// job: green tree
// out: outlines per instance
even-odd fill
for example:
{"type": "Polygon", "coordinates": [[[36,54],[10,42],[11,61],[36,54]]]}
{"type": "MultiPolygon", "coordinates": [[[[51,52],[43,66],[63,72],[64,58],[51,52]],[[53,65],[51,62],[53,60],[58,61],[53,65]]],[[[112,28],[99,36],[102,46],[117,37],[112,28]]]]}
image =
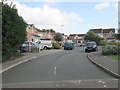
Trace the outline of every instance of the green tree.
{"type": "Polygon", "coordinates": [[[62,41],[63,39],[62,34],[60,33],[56,33],[54,37],[55,41],[62,41]]]}
{"type": "Polygon", "coordinates": [[[94,33],[93,31],[88,31],[86,35],[85,36],[85,40],[88,41],[94,41],[99,45],[100,45],[102,40],[104,39],[94,33]]]}
{"type": "Polygon", "coordinates": [[[25,41],[26,37],[26,24],[22,17],[19,16],[17,12],[17,9],[13,8],[15,7],[15,4],[12,8],[12,5],[9,6],[9,5],[2,3],[2,54],[3,60],[7,59],[14,55],[17,51],[19,47],[19,45],[25,41]]]}

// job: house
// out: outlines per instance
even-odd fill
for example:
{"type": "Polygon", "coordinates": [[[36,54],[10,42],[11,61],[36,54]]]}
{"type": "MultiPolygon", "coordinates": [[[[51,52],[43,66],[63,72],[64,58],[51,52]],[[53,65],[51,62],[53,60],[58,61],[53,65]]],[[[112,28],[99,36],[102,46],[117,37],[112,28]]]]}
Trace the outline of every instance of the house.
{"type": "Polygon", "coordinates": [[[85,34],[70,34],[68,38],[70,39],[68,40],[71,40],[75,43],[84,43],[85,42],[84,38],[85,34]]]}
{"type": "Polygon", "coordinates": [[[115,41],[116,39],[114,36],[115,32],[115,28],[111,28],[105,29],[100,28],[98,29],[91,29],[88,31],[92,31],[97,35],[103,38],[105,39],[103,40],[110,41],[115,41]]]}
{"type": "Polygon", "coordinates": [[[52,29],[43,29],[41,30],[35,27],[34,24],[28,24],[27,29],[26,27],[27,35],[27,41],[30,41],[35,42],[41,39],[47,39],[54,40],[54,36],[56,32],[52,29]]]}
{"type": "Polygon", "coordinates": [[[28,24],[27,29],[26,27],[27,37],[27,41],[30,41],[35,42],[39,40],[40,38],[39,34],[38,36],[37,28],[32,24],[28,24]]]}
{"type": "Polygon", "coordinates": [[[66,35],[63,33],[61,33],[63,40],[61,41],[66,42],[68,41],[68,35],[66,35]]]}
{"type": "Polygon", "coordinates": [[[54,40],[54,36],[56,32],[52,29],[42,29],[41,32],[41,38],[43,39],[47,39],[54,40]]]}

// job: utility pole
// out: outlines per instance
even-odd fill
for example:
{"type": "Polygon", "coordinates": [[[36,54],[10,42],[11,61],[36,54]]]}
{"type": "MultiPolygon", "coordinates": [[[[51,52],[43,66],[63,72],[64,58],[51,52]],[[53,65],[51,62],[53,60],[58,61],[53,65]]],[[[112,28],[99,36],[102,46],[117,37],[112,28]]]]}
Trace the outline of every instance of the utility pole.
{"type": "Polygon", "coordinates": [[[62,27],[64,27],[64,25],[61,25],[61,34],[62,32],[62,27]]]}

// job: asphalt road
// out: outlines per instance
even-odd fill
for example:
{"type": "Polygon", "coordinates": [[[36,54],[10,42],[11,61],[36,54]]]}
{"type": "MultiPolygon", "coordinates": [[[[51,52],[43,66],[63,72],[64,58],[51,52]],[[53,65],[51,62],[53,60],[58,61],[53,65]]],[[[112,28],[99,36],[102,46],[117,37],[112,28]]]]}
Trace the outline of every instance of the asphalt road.
{"type": "Polygon", "coordinates": [[[2,74],[2,82],[3,84],[12,83],[32,82],[47,81],[54,81],[71,80],[82,80],[105,79],[109,79],[114,78],[93,64],[87,59],[86,54],[83,47],[78,47],[74,49],[76,50],[68,50],[54,53],[44,56],[42,56],[31,61],[24,63],[13,68],[7,71],[2,74]]]}

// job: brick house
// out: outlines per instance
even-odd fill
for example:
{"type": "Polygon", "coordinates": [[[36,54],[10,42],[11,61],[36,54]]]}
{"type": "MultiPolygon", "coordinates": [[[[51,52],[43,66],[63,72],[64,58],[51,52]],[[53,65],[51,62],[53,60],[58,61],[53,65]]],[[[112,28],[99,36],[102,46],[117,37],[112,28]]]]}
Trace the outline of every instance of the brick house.
{"type": "Polygon", "coordinates": [[[35,42],[41,39],[47,39],[54,40],[54,36],[56,32],[52,29],[43,29],[41,30],[37,28],[32,24],[28,24],[27,29],[26,27],[27,35],[27,41],[30,41],[35,42]]]}
{"type": "Polygon", "coordinates": [[[27,35],[27,41],[32,41],[32,42],[36,41],[40,39],[40,36],[38,34],[37,29],[33,24],[29,24],[26,29],[27,35]]]}
{"type": "Polygon", "coordinates": [[[104,29],[100,28],[101,29],[91,29],[88,31],[92,31],[97,35],[103,38],[105,39],[103,40],[110,41],[115,41],[117,39],[114,37],[115,31],[115,29],[113,28],[104,29]]]}
{"type": "Polygon", "coordinates": [[[70,34],[69,36],[69,40],[71,40],[75,43],[84,43],[85,42],[84,38],[85,34],[70,34]]]}

